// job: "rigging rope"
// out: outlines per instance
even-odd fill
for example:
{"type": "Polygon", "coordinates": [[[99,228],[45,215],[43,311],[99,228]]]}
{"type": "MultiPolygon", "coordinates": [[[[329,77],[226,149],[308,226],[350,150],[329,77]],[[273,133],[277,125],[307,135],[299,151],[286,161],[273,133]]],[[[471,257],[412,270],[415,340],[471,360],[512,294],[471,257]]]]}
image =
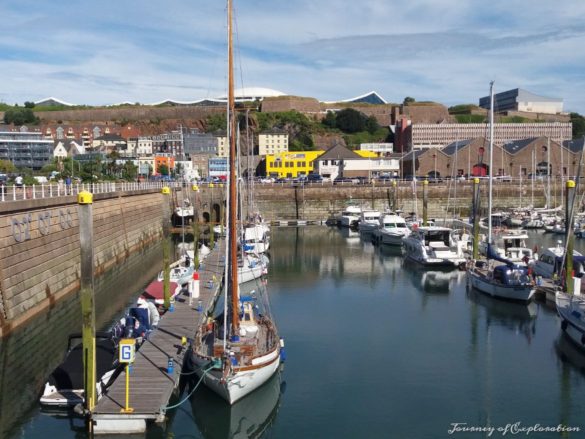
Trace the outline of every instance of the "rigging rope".
{"type": "Polygon", "coordinates": [[[198,382],[185,398],[178,403],[170,406],[161,406],[161,411],[163,411],[173,409],[178,407],[188,400],[190,398],[201,383],[206,374],[213,368],[216,366],[213,362],[208,368],[204,370],[198,382]]]}

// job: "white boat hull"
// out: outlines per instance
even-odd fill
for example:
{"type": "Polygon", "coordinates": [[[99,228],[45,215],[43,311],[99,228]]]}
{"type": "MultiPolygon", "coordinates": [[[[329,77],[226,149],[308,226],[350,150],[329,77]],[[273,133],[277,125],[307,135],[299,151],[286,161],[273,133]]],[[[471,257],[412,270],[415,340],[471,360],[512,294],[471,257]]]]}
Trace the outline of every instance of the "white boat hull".
{"type": "Polygon", "coordinates": [[[252,281],[261,277],[265,271],[265,267],[261,264],[259,264],[253,267],[246,266],[244,267],[238,267],[238,283],[244,283],[252,281]]]}
{"type": "Polygon", "coordinates": [[[395,246],[402,246],[403,238],[408,236],[409,232],[405,231],[404,233],[388,232],[381,229],[378,229],[375,233],[376,238],[378,243],[386,245],[395,246]]]}
{"type": "MultiPolygon", "coordinates": [[[[237,371],[226,378],[228,379],[223,379],[223,372],[220,370],[212,370],[204,374],[203,383],[229,403],[233,404],[264,384],[278,369],[280,362],[280,355],[279,348],[260,358],[256,359],[262,366],[249,370],[237,371]]],[[[209,359],[193,355],[196,368],[196,374],[201,378],[202,373],[209,361],[209,359]]]]}
{"type": "Polygon", "coordinates": [[[508,300],[520,301],[527,302],[531,300],[534,294],[535,290],[531,285],[505,285],[493,283],[488,279],[472,270],[468,270],[468,278],[472,286],[479,291],[490,296],[508,300]]]}
{"type": "Polygon", "coordinates": [[[359,216],[350,216],[344,215],[340,217],[339,221],[339,225],[343,227],[349,227],[355,224],[359,220],[359,216]]]}
{"type": "Polygon", "coordinates": [[[581,349],[585,350],[585,301],[579,296],[573,296],[573,297],[561,292],[557,292],[555,300],[557,307],[557,311],[562,320],[561,328],[566,335],[581,349]]]}

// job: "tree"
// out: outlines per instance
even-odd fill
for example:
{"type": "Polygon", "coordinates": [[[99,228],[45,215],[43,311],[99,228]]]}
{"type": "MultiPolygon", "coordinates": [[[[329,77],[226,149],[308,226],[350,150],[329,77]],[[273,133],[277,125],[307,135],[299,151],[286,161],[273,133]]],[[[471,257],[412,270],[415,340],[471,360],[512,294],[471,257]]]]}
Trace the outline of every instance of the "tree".
{"type": "Polygon", "coordinates": [[[35,107],[35,103],[30,101],[25,101],[24,104],[25,108],[29,108],[31,109],[35,107]]]}
{"type": "Polygon", "coordinates": [[[322,121],[321,123],[326,126],[330,128],[336,128],[336,116],[335,112],[331,111],[328,111],[325,117],[322,121]]]}
{"type": "Polygon", "coordinates": [[[169,174],[169,169],[167,165],[166,164],[162,164],[158,166],[158,170],[159,174],[166,176],[170,175],[169,174]]]}
{"type": "Polygon", "coordinates": [[[362,113],[354,109],[350,108],[346,108],[338,112],[336,116],[336,124],[338,128],[347,133],[355,133],[360,131],[364,131],[366,118],[362,113]]]}
{"type": "Polygon", "coordinates": [[[0,160],[0,172],[8,174],[9,173],[13,173],[16,169],[15,165],[10,161],[8,160],[0,160]]]}
{"type": "Polygon", "coordinates": [[[32,109],[28,108],[13,108],[6,111],[4,115],[4,122],[7,124],[21,125],[28,124],[38,124],[39,120],[33,113],[32,109]]]}
{"type": "Polygon", "coordinates": [[[403,105],[408,105],[415,102],[415,99],[409,96],[408,96],[404,98],[403,105]]]}
{"type": "Polygon", "coordinates": [[[220,130],[227,130],[227,122],[225,114],[215,114],[207,117],[206,122],[207,129],[206,127],[207,132],[212,132],[220,130]]]}
{"type": "Polygon", "coordinates": [[[572,122],[573,132],[573,139],[582,138],[585,134],[585,118],[578,113],[570,113],[570,121],[572,122]]]}
{"type": "Polygon", "coordinates": [[[374,116],[370,116],[366,119],[365,124],[365,128],[370,134],[374,134],[380,127],[377,120],[374,116]]]}

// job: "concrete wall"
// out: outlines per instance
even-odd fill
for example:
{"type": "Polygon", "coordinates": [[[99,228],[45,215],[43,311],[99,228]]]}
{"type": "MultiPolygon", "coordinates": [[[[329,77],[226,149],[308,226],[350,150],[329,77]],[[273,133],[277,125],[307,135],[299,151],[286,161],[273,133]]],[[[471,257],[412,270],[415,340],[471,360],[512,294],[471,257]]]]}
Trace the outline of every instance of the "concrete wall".
{"type": "MultiPolygon", "coordinates": [[[[56,301],[79,288],[80,266],[79,230],[77,211],[77,201],[75,197],[63,197],[56,199],[42,199],[3,203],[0,215],[0,319],[1,335],[46,308],[53,305],[56,301]]],[[[93,212],[94,218],[94,258],[96,276],[102,274],[111,267],[122,262],[134,252],[143,248],[160,237],[162,232],[163,196],[157,192],[142,191],[133,193],[99,194],[94,196],[93,212]]]]}

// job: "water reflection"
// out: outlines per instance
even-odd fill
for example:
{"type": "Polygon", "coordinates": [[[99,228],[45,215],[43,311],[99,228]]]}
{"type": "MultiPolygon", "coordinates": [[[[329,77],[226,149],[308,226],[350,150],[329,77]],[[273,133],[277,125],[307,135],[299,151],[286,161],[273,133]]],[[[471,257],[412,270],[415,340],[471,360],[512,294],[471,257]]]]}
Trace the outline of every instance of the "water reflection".
{"type": "MultiPolygon", "coordinates": [[[[527,304],[506,301],[488,296],[472,288],[467,288],[467,298],[475,305],[485,310],[486,325],[488,330],[492,325],[502,327],[508,329],[515,333],[522,334],[530,344],[536,332],[536,319],[539,307],[534,301],[527,304]]],[[[475,309],[472,309],[472,324],[476,323],[478,316],[475,309]]]]}
{"type": "Polygon", "coordinates": [[[266,384],[232,406],[205,387],[200,388],[191,398],[192,412],[200,432],[205,439],[246,438],[259,438],[266,434],[274,423],[279,409],[281,396],[284,392],[285,383],[281,381],[281,375],[279,370],[266,384]]]}
{"type": "Polygon", "coordinates": [[[554,344],[555,351],[563,364],[568,364],[578,370],[581,374],[585,375],[585,352],[574,344],[564,333],[560,333],[554,344]]]}
{"type": "Polygon", "coordinates": [[[422,288],[422,291],[428,294],[447,294],[453,289],[453,285],[462,281],[465,275],[465,272],[446,267],[444,268],[435,267],[431,269],[426,268],[415,262],[404,258],[402,265],[404,269],[408,274],[411,281],[415,287],[422,288]]]}

